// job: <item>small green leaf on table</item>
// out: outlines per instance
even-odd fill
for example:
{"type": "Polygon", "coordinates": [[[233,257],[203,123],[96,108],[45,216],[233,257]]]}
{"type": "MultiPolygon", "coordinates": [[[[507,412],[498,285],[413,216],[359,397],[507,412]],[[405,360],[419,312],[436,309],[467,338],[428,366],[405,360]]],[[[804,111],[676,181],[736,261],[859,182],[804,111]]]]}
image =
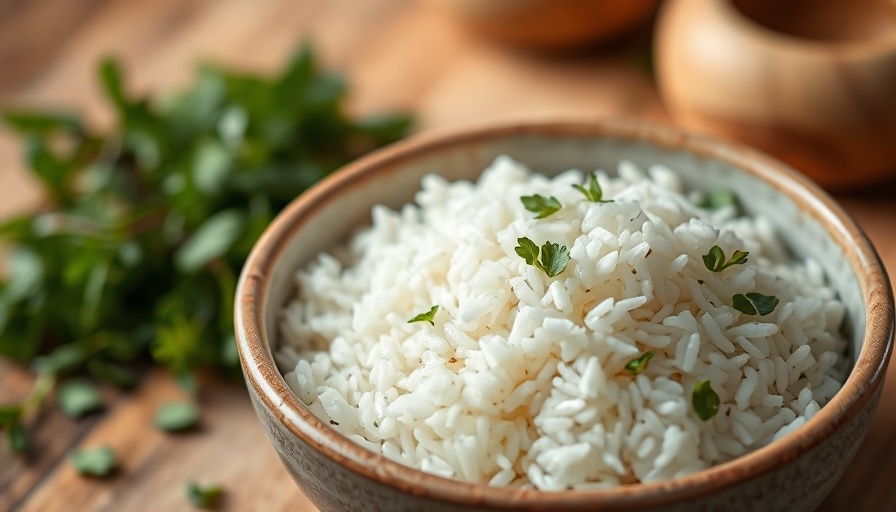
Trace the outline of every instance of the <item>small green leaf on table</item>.
{"type": "Polygon", "coordinates": [[[180,432],[188,430],[194,427],[198,424],[200,417],[199,410],[193,403],[187,402],[170,402],[162,405],[158,410],[155,417],[155,425],[160,429],[171,432],[180,432]]]}
{"type": "Polygon", "coordinates": [[[78,418],[102,408],[102,398],[96,386],[84,380],[73,380],[64,384],[58,391],[57,400],[59,406],[66,415],[73,418],[78,418]]]}
{"type": "Polygon", "coordinates": [[[104,477],[108,476],[118,468],[118,462],[116,454],[113,449],[104,446],[94,448],[76,451],[71,454],[71,460],[79,474],[86,476],[99,477],[104,477]]]}
{"type": "Polygon", "coordinates": [[[191,481],[186,484],[186,493],[191,503],[197,508],[210,509],[214,509],[219,506],[223,493],[223,489],[220,485],[212,484],[202,486],[191,481]]]}

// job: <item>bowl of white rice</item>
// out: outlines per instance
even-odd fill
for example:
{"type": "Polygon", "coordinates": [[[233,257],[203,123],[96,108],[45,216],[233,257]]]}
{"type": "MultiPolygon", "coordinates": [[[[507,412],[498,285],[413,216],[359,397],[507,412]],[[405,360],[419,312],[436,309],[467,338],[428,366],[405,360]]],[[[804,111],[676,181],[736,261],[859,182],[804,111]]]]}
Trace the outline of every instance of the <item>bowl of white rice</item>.
{"type": "Polygon", "coordinates": [[[893,297],[884,268],[866,236],[832,199],[800,174],[757,151],[669,129],[628,122],[513,124],[411,138],[351,163],[298,198],[272,223],[252,252],[239,280],[236,305],[237,342],[250,397],[274,447],[302,491],[323,511],[468,510],[811,510],[820,504],[847,467],[867,429],[879,397],[893,341],[893,297]]]}

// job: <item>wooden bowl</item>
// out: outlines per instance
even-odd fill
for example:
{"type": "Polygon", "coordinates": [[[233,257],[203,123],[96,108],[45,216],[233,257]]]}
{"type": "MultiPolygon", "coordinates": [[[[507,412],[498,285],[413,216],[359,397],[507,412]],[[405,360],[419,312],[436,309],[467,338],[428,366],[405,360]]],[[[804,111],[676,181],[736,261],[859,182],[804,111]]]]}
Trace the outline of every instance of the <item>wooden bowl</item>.
{"type": "Polygon", "coordinates": [[[544,50],[567,50],[610,39],[630,30],[647,20],[655,11],[659,0],[441,0],[433,0],[471,29],[492,39],[522,47],[544,50]]]}
{"type": "Polygon", "coordinates": [[[745,142],[769,152],[829,188],[854,188],[896,174],[896,4],[888,0],[799,0],[784,2],[769,0],[670,0],[664,5],[658,19],[655,47],[659,87],[663,100],[675,119],[687,128],[745,142]]]}
{"type": "Polygon", "coordinates": [[[751,150],[668,129],[628,123],[606,122],[593,124],[560,123],[514,125],[457,132],[441,136],[419,136],[364,157],[332,175],[293,202],[270,226],[253,249],[239,280],[235,314],[237,344],[250,396],[265,430],[293,479],[322,511],[454,511],[480,509],[511,511],[671,511],[714,510],[763,512],[809,510],[818,505],[847,467],[868,427],[879,398],[893,341],[893,299],[885,272],[868,239],[836,203],[810,181],[779,162],[751,150]],[[290,390],[272,358],[281,309],[295,295],[293,273],[323,250],[330,249],[369,221],[371,207],[378,202],[395,208],[412,201],[422,176],[434,171],[451,180],[474,179],[499,154],[508,154],[549,176],[570,168],[612,170],[623,158],[643,167],[660,162],[679,172],[688,187],[710,189],[724,185],[738,192],[747,213],[764,212],[798,257],[811,254],[822,267],[847,307],[845,332],[855,364],[841,391],[797,432],[735,460],[681,478],[655,483],[623,486],[609,490],[553,492],[491,487],[442,478],[407,467],[356,445],[313,415],[290,390]]]}

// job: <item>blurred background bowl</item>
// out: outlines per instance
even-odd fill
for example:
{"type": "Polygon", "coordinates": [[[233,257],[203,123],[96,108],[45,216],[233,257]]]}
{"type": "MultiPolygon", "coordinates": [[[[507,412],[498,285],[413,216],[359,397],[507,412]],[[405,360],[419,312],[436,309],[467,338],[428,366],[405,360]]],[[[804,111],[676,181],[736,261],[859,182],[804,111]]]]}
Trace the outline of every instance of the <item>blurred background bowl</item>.
{"type": "Polygon", "coordinates": [[[616,37],[647,21],[655,11],[660,0],[435,0],[431,0],[439,4],[472,30],[492,39],[522,47],[544,50],[567,50],[600,42],[616,37]]]}
{"type": "Polygon", "coordinates": [[[784,2],[772,0],[668,0],[659,13],[655,43],[658,83],[663,101],[677,122],[687,128],[729,138],[757,146],[797,168],[828,188],[856,188],[896,174],[896,3],[890,0],[796,0],[784,2]]]}
{"type": "Polygon", "coordinates": [[[835,202],[811,182],[780,163],[755,151],[672,130],[636,123],[606,122],[591,124],[566,123],[513,125],[464,131],[441,136],[418,136],[367,156],[347,166],[299,197],[272,223],[253,250],[243,270],[237,292],[236,333],[242,367],[256,412],[290,475],[321,511],[454,511],[474,509],[576,511],[594,510],[683,512],[692,510],[765,511],[814,510],[845,471],[865,434],[880,395],[893,335],[893,300],[886,274],[868,239],[835,202]],[[765,214],[798,258],[813,255],[848,308],[844,329],[855,364],[844,386],[826,406],[795,433],[737,459],[682,478],[650,484],[622,486],[604,491],[546,492],[513,488],[496,488],[445,479],[404,466],[351,442],[312,414],[291,391],[272,360],[281,308],[295,295],[293,274],[319,253],[333,247],[370,222],[370,207],[379,203],[395,208],[413,201],[422,176],[433,171],[450,180],[474,179],[497,156],[505,153],[549,176],[570,168],[615,170],[619,160],[628,160],[644,168],[658,162],[677,170],[688,187],[707,190],[724,186],[736,191],[747,214],[765,214]]]}

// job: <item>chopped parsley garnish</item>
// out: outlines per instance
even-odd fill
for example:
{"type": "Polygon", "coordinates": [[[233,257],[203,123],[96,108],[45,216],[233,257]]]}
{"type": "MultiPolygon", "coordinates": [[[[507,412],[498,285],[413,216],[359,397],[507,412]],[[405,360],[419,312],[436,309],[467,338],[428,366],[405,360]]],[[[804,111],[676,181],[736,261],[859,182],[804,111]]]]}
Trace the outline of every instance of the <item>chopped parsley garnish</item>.
{"type": "Polygon", "coordinates": [[[589,175],[589,181],[587,190],[584,186],[576,184],[571,186],[577,190],[585,196],[588,201],[597,202],[610,202],[613,200],[603,200],[603,192],[598,182],[596,175],[593,173],[589,175]]]}
{"type": "Polygon", "coordinates": [[[735,294],[732,298],[732,307],[745,314],[765,316],[773,312],[780,300],[774,296],[766,296],[762,294],[754,292],[750,292],[745,294],[735,294]]]}
{"type": "Polygon", "coordinates": [[[521,196],[520,200],[526,209],[529,211],[537,214],[535,218],[540,219],[548,217],[562,208],[562,205],[555,196],[545,197],[538,194],[530,196],[521,196]]]}
{"type": "Polygon", "coordinates": [[[72,462],[79,474],[87,476],[104,477],[109,475],[117,468],[118,464],[117,458],[113,449],[105,446],[101,446],[93,449],[83,450],[73,452],[70,457],[72,462]]]}
{"type": "Polygon", "coordinates": [[[709,379],[696,383],[692,393],[692,405],[697,415],[702,421],[706,421],[716,415],[719,409],[720,400],[718,395],[712,388],[709,379]]]}
{"type": "Polygon", "coordinates": [[[432,325],[434,325],[434,319],[435,315],[439,308],[439,305],[433,305],[429,311],[418,314],[409,320],[407,323],[424,322],[428,322],[432,325]]]}
{"type": "Polygon", "coordinates": [[[532,265],[541,270],[549,277],[554,277],[560,274],[566,267],[570,259],[569,249],[556,243],[549,242],[545,242],[542,246],[540,250],[536,244],[526,237],[522,237],[518,239],[518,245],[515,249],[516,253],[524,259],[528,265],[532,265]]]}
{"type": "Polygon", "coordinates": [[[625,366],[625,370],[626,370],[633,375],[637,375],[646,369],[648,361],[654,356],[654,352],[648,351],[640,356],[629,361],[625,366]]]}
{"type": "Polygon", "coordinates": [[[704,192],[696,203],[697,206],[706,209],[718,209],[729,206],[737,206],[737,200],[734,192],[730,189],[721,187],[704,192]]]}
{"type": "Polygon", "coordinates": [[[207,509],[214,509],[218,507],[221,497],[223,493],[223,489],[220,485],[212,484],[205,486],[201,486],[193,482],[187,482],[186,487],[186,492],[190,501],[195,507],[207,509]]]}
{"type": "Polygon", "coordinates": [[[735,265],[740,265],[746,263],[748,258],[749,252],[739,250],[735,250],[730,259],[727,262],[724,252],[718,245],[714,245],[707,254],[702,256],[705,265],[711,272],[720,272],[729,267],[735,265]]]}

